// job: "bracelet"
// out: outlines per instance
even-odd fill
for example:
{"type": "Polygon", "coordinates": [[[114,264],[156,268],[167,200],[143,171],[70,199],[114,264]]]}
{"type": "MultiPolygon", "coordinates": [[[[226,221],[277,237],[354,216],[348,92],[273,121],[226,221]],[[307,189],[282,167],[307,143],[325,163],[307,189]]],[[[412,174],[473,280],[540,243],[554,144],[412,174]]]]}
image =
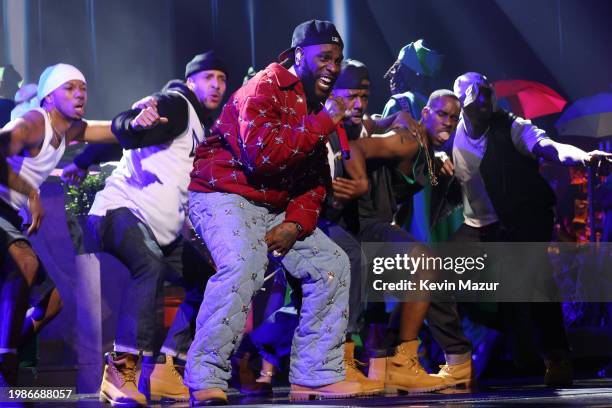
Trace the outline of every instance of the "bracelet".
{"type": "Polygon", "coordinates": [[[294,221],[291,221],[291,223],[295,224],[296,227],[299,234],[301,234],[303,231],[303,227],[298,223],[294,221]]]}
{"type": "Polygon", "coordinates": [[[273,371],[265,371],[261,370],[260,372],[260,376],[265,377],[273,377],[274,373],[273,371]]]}

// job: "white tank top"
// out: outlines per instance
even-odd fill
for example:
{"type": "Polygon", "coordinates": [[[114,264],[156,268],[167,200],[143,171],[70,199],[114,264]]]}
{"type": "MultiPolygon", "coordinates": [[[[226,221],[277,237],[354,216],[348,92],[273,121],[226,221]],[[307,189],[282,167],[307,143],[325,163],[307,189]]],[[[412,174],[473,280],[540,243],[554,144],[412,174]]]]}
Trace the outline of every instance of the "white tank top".
{"type": "Polygon", "coordinates": [[[181,93],[170,91],[179,95],[188,102],[188,125],[184,132],[168,143],[143,148],[124,150],[118,166],[108,178],[104,189],[97,193],[89,215],[105,216],[107,211],[123,207],[127,208],[150,227],[161,247],[167,245],[174,241],[179,235],[185,219],[185,208],[188,198],[187,189],[189,182],[196,148],[204,139],[204,129],[195,110],[189,101],[181,93]]]}
{"type": "MultiPolygon", "coordinates": [[[[38,189],[57,165],[61,158],[65,150],[65,137],[62,137],[60,145],[56,150],[50,143],[53,137],[53,130],[51,126],[47,112],[41,108],[35,108],[34,110],[40,112],[43,116],[45,122],[44,131],[44,140],[40,151],[37,156],[31,157],[18,155],[12,156],[7,158],[7,162],[12,168],[14,172],[31,184],[34,188],[38,189]]],[[[21,214],[25,221],[29,220],[30,216],[27,196],[10,189],[4,185],[0,185],[0,198],[7,203],[21,214]]],[[[4,128],[11,126],[18,118],[6,124],[4,128]]]]}

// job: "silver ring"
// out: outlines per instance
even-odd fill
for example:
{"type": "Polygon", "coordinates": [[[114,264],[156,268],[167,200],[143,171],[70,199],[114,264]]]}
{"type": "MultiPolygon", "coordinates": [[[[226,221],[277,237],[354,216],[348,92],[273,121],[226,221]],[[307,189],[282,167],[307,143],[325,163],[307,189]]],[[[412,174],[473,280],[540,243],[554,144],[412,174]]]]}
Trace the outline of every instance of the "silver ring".
{"type": "Polygon", "coordinates": [[[272,253],[273,256],[275,257],[279,257],[283,254],[280,251],[276,250],[275,249],[272,253]]]}

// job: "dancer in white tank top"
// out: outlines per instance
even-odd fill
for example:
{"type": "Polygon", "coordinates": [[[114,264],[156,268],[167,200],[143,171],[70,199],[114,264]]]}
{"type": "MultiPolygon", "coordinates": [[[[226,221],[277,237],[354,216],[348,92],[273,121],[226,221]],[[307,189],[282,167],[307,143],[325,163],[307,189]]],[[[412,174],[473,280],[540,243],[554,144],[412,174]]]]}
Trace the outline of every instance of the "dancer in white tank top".
{"type": "Polygon", "coordinates": [[[111,131],[110,122],[96,122],[82,120],[87,99],[86,79],[77,68],[66,64],[58,64],[45,69],[39,80],[38,95],[41,106],[8,123],[0,132],[0,252],[3,257],[10,256],[18,272],[10,274],[4,259],[0,260],[0,275],[4,279],[0,291],[3,300],[11,299],[2,303],[0,326],[0,387],[15,386],[17,381],[17,365],[16,350],[28,300],[28,294],[39,268],[39,262],[26,237],[21,231],[21,215],[32,221],[27,235],[35,233],[40,227],[44,214],[39,192],[39,187],[58,163],[67,144],[74,140],[103,143],[116,141],[111,131]]]}

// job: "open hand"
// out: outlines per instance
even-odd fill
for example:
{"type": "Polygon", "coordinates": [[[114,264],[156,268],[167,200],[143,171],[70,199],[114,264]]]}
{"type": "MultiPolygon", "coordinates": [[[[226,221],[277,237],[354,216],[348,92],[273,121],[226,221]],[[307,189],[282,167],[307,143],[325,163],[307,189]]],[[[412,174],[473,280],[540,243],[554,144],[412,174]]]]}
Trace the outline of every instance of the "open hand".
{"type": "Polygon", "coordinates": [[[366,181],[354,180],[340,177],[336,177],[332,182],[333,194],[334,199],[342,201],[349,201],[357,198],[366,193],[368,185],[366,181]]]}
{"type": "Polygon", "coordinates": [[[71,163],[64,167],[61,176],[61,180],[70,185],[79,186],[83,181],[88,173],[88,169],[82,169],[77,166],[73,163],[71,163]]]}
{"type": "Polygon", "coordinates": [[[584,159],[585,165],[595,165],[601,162],[612,162],[612,153],[609,153],[597,150],[595,150],[587,153],[584,159]]]}

